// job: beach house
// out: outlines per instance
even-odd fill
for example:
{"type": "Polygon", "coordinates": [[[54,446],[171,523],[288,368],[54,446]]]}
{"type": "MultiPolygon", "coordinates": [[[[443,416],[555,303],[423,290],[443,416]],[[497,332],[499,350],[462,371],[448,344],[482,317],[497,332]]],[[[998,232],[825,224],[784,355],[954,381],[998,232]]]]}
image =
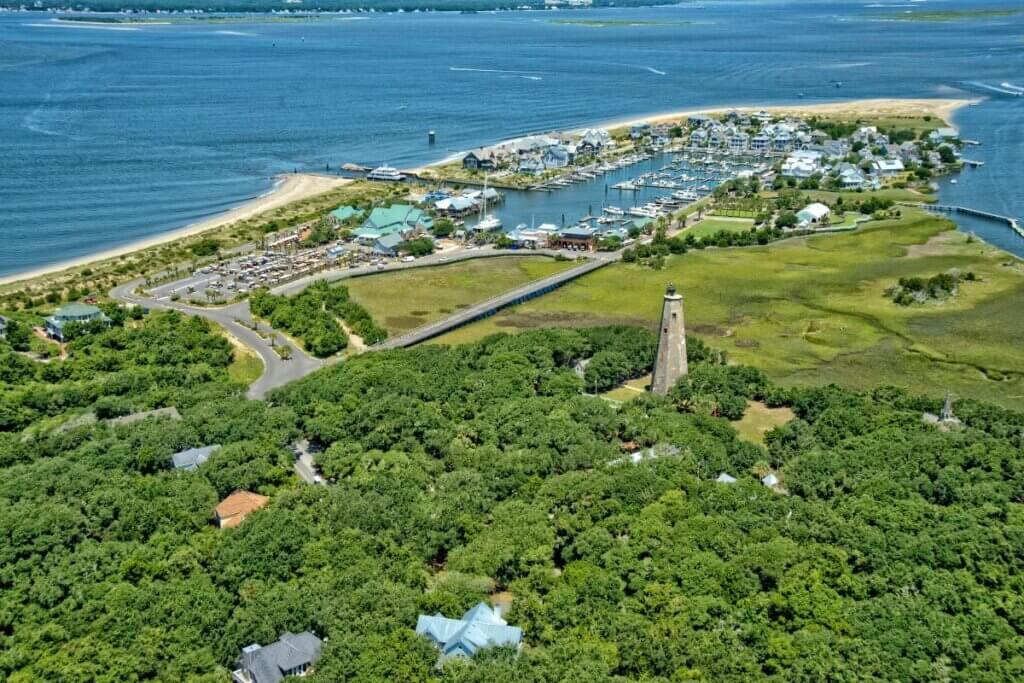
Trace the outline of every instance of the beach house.
{"type": "Polygon", "coordinates": [[[381,237],[395,233],[399,234],[403,239],[409,239],[422,232],[430,230],[433,226],[433,220],[430,215],[418,208],[404,204],[396,204],[386,207],[375,207],[354,235],[361,244],[371,246],[381,237]]]}
{"type": "Polygon", "coordinates": [[[498,160],[497,155],[493,149],[485,148],[481,148],[470,152],[463,157],[462,162],[463,168],[469,170],[473,170],[492,171],[498,169],[498,160]]]}
{"type": "Polygon", "coordinates": [[[67,327],[73,323],[86,324],[97,323],[108,327],[111,320],[97,307],[92,305],[76,303],[70,303],[60,308],[44,320],[44,328],[47,334],[52,338],[59,341],[64,341],[67,327]]]}
{"type": "Polygon", "coordinates": [[[873,161],[874,169],[879,176],[886,177],[890,177],[897,176],[905,172],[905,167],[902,161],[898,159],[893,159],[886,158],[873,161]]]}

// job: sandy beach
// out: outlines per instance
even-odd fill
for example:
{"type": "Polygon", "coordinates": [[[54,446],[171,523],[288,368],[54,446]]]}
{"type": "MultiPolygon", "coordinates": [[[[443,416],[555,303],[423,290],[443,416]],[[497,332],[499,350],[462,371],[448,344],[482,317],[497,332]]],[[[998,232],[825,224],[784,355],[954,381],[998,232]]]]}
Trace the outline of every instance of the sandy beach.
{"type": "Polygon", "coordinates": [[[698,114],[719,114],[731,111],[746,113],[763,110],[776,115],[821,116],[881,117],[892,116],[934,116],[952,125],[952,116],[960,108],[979,101],[970,99],[873,99],[824,103],[769,106],[733,106],[727,105],[681,111],[658,113],[646,116],[607,122],[599,125],[606,128],[619,128],[644,122],[657,123],[676,120],[698,114]]]}
{"type": "MultiPolygon", "coordinates": [[[[17,274],[0,276],[0,286],[55,273],[68,269],[113,258],[217,228],[302,199],[322,193],[352,181],[347,179],[308,174],[290,174],[281,177],[273,190],[224,213],[170,232],[103,252],[17,274]]],[[[953,126],[952,117],[958,109],[980,100],[935,98],[931,99],[876,99],[822,103],[769,106],[735,106],[727,105],[658,113],[595,124],[586,127],[620,128],[643,122],[652,123],[678,120],[696,114],[716,114],[728,111],[751,112],[763,109],[774,114],[803,116],[816,115],[867,117],[933,116],[953,126]]],[[[465,153],[453,153],[438,161],[406,171],[414,174],[458,160],[465,153]]]]}
{"type": "Polygon", "coordinates": [[[273,189],[265,194],[248,201],[228,211],[170,232],[164,233],[102,252],[24,272],[0,276],[0,286],[55,273],[68,269],[117,257],[218,228],[303,199],[323,193],[352,181],[348,179],[299,173],[280,176],[273,189]]]}

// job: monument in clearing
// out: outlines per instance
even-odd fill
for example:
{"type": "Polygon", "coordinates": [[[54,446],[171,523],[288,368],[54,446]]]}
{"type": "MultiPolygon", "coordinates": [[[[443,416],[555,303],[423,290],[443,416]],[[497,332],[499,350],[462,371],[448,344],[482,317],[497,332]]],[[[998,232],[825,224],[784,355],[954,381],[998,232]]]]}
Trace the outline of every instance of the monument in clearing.
{"type": "Polygon", "coordinates": [[[683,298],[676,290],[674,284],[669,284],[664,296],[658,344],[651,385],[651,391],[656,394],[667,395],[680,377],[688,373],[683,303],[683,298]]]}

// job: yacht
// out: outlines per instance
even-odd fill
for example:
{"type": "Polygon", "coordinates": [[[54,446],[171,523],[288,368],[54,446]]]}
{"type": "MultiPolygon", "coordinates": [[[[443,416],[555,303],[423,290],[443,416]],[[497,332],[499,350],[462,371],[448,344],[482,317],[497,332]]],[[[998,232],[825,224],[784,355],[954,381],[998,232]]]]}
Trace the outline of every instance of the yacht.
{"type": "Polygon", "coordinates": [[[614,206],[608,206],[603,208],[603,212],[613,216],[622,216],[625,212],[621,208],[614,206]]]}
{"type": "Polygon", "coordinates": [[[405,179],[405,176],[395,168],[385,165],[374,169],[367,175],[367,179],[371,180],[390,181],[401,181],[405,179]]]}
{"type": "Polygon", "coordinates": [[[499,230],[502,228],[502,221],[496,216],[492,214],[486,214],[481,217],[479,222],[474,226],[474,230],[481,232],[491,232],[499,230]]]}

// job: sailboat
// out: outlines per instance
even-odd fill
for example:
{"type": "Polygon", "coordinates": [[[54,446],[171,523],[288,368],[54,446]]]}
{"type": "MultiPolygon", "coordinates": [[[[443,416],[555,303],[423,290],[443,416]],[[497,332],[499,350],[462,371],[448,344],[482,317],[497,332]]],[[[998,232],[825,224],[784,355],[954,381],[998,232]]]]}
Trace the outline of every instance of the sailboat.
{"type": "Polygon", "coordinates": [[[483,190],[481,194],[481,203],[480,218],[473,230],[483,232],[490,232],[502,229],[502,221],[496,216],[492,214],[487,214],[486,210],[487,202],[487,177],[485,174],[485,180],[483,190]]]}

